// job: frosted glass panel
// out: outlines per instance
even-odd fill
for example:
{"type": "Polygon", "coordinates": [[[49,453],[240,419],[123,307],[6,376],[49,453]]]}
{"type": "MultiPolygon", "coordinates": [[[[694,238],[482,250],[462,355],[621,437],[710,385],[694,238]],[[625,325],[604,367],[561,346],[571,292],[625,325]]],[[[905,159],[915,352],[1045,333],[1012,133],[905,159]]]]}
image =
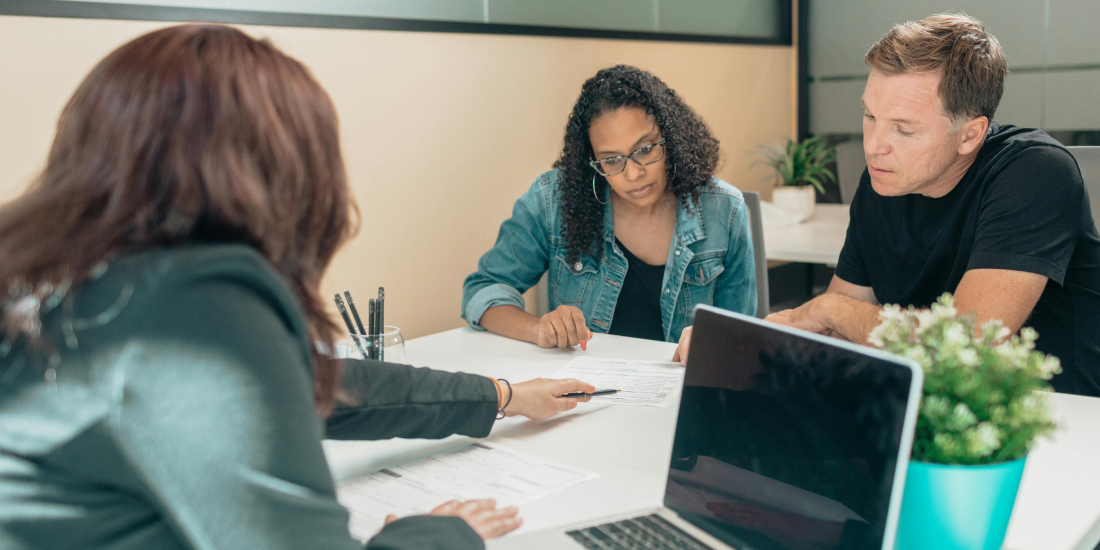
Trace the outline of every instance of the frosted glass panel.
{"type": "Polygon", "coordinates": [[[654,0],[489,0],[489,23],[519,24],[631,31],[656,31],[656,13],[654,0]]]}
{"type": "MultiPolygon", "coordinates": [[[[265,0],[116,0],[110,3],[213,9],[329,15],[362,16],[476,22],[484,21],[484,0],[265,0]]],[[[65,0],[79,2],[100,0],[65,0]]]]}
{"type": "Polygon", "coordinates": [[[661,32],[754,37],[765,38],[775,36],[780,28],[780,15],[779,5],[774,2],[762,2],[758,0],[659,0],[658,5],[658,25],[661,32]]]}
{"type": "MultiPolygon", "coordinates": [[[[571,29],[598,31],[593,36],[607,36],[606,31],[657,33],[698,36],[700,41],[718,41],[722,38],[762,40],[789,45],[791,0],[113,0],[65,0],[59,5],[88,3],[142,7],[136,19],[150,17],[149,8],[213,9],[245,12],[247,17],[272,13],[337,17],[368,17],[410,20],[546,27],[559,32],[531,29],[485,28],[489,32],[583,36],[584,32],[576,33],[571,29]]],[[[45,15],[67,16],[64,8],[53,2],[41,1],[45,15]]],[[[346,25],[321,18],[303,19],[304,26],[329,25],[341,27],[346,25]]],[[[476,27],[444,26],[439,29],[449,32],[484,32],[476,27]]],[[[101,17],[119,16],[116,6],[111,6],[117,11],[107,10],[101,17]]],[[[296,24],[282,17],[278,25],[296,24]]],[[[187,17],[176,12],[168,18],[187,17]]],[[[243,22],[239,16],[234,16],[233,22],[243,22]]],[[[426,30],[422,25],[412,30],[426,30]]],[[[677,36],[675,40],[693,39],[677,36]]],[[[34,4],[37,0],[21,0],[34,4]]],[[[0,13],[4,13],[2,0],[0,13]]]]}

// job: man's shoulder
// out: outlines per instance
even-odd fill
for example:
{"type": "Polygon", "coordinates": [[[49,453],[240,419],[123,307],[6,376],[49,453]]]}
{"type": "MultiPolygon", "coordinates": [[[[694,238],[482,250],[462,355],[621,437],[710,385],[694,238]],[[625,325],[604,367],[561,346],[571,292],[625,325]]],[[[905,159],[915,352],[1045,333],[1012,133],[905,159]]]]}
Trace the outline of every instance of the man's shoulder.
{"type": "Polygon", "coordinates": [[[993,122],[989,128],[986,143],[994,145],[1002,144],[1033,145],[1049,145],[1064,148],[1062,144],[1043,130],[993,122]]]}
{"type": "Polygon", "coordinates": [[[1040,182],[1044,195],[1064,193],[1074,196],[1078,195],[1084,184],[1076,159],[1068,149],[1044,131],[1007,125],[997,125],[991,128],[992,137],[987,140],[987,149],[982,154],[984,166],[979,170],[989,189],[999,189],[1005,192],[1018,191],[1033,191],[1040,182]]]}
{"type": "Polygon", "coordinates": [[[983,155],[992,162],[999,162],[1005,164],[1013,162],[1061,162],[1074,164],[1073,158],[1065,146],[1043,130],[993,123],[983,146],[983,155]]]}

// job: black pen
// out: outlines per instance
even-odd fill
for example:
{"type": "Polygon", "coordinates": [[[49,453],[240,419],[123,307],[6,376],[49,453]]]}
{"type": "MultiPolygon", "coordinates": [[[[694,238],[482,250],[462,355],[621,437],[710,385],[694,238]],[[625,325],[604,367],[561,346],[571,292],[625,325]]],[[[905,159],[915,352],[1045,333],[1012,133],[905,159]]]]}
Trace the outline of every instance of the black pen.
{"type": "Polygon", "coordinates": [[[339,311],[352,337],[352,338],[364,359],[369,358],[359,339],[354,327],[342,300],[339,294],[335,294],[335,300],[339,311]]]}
{"type": "Polygon", "coordinates": [[[572,392],[563,394],[561,397],[566,398],[580,398],[610,395],[621,392],[623,390],[611,389],[605,389],[603,390],[597,390],[591,393],[579,392],[572,392]]]}

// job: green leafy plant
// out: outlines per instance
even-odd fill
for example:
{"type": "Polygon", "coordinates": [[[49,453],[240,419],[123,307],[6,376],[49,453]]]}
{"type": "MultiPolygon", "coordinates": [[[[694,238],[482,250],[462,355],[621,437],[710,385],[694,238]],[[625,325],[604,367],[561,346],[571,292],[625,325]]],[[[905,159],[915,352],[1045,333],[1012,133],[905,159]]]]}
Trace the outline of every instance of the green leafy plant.
{"type": "Polygon", "coordinates": [[[761,145],[749,153],[764,157],[752,163],[750,169],[761,164],[769,166],[775,171],[763,181],[772,181],[775,186],[798,186],[813,185],[819,193],[825,194],[824,181],[836,181],[836,176],[827,166],[836,160],[836,153],[834,148],[828,146],[820,136],[814,136],[799,142],[789,139],[778,142],[775,147],[761,145]]]}
{"type": "Polygon", "coordinates": [[[929,310],[903,309],[896,305],[886,305],[881,315],[883,322],[870,333],[869,342],[878,348],[916,361],[924,371],[925,381],[913,448],[913,460],[932,463],[973,465],[998,463],[1022,458],[1038,437],[1050,435],[1056,427],[1042,397],[1034,391],[1051,391],[1048,380],[1061,371],[1059,359],[1033,350],[1038,334],[1030,327],[1011,337],[1000,321],[985,322],[977,336],[971,317],[958,317],[950,294],[944,294],[929,310]]]}

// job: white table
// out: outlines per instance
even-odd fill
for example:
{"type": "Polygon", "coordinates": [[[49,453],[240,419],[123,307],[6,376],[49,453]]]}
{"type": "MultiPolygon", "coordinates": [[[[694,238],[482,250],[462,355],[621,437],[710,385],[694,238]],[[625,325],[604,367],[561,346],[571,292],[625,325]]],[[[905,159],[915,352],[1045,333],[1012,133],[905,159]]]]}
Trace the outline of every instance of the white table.
{"type": "Polygon", "coordinates": [[[813,217],[801,223],[780,227],[763,225],[765,251],[767,260],[823,264],[832,267],[836,266],[846,235],[849,222],[849,205],[839,204],[816,204],[813,217]]]}
{"type": "MultiPolygon", "coordinates": [[[[497,422],[487,440],[600,473],[600,479],[524,506],[520,512],[525,522],[519,533],[566,525],[661,505],[678,405],[678,398],[667,408],[634,407],[582,404],[572,411],[538,423],[515,417],[497,422]]],[[[1030,455],[1005,546],[1005,550],[1092,550],[1100,538],[1100,399],[1055,395],[1051,399],[1063,428],[1053,440],[1041,441],[1030,455]]],[[[589,343],[587,353],[576,350],[543,350],[532,345],[469,329],[457,329],[406,342],[411,364],[497,376],[516,381],[549,376],[578,354],[596,357],[653,360],[670,360],[675,345],[599,334],[589,343]]],[[[454,437],[439,441],[422,440],[369,442],[325,441],[326,455],[337,481],[439,450],[470,438],[454,437]]]]}

